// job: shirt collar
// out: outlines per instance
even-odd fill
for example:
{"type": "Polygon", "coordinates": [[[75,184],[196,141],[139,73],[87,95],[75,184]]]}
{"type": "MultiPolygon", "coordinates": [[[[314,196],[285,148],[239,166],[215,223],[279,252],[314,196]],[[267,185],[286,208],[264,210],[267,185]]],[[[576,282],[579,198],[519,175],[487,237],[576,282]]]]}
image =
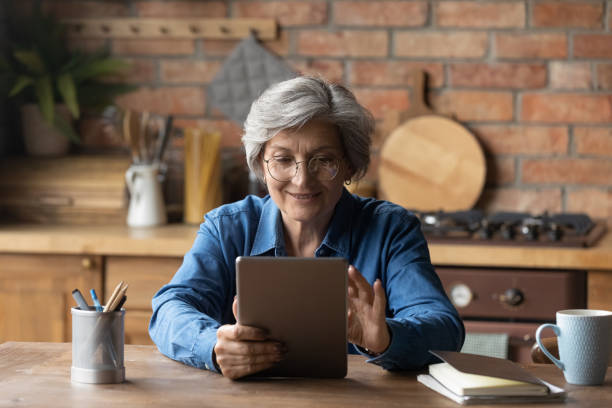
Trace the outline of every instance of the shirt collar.
{"type": "Polygon", "coordinates": [[[340,256],[349,259],[351,243],[350,237],[352,236],[351,230],[354,204],[352,195],[344,187],[342,194],[335,208],[330,225],[320,247],[325,246],[334,251],[340,256]]]}
{"type": "Polygon", "coordinates": [[[282,228],[282,220],[279,209],[271,198],[267,195],[266,200],[263,206],[255,238],[250,254],[252,256],[256,256],[265,254],[273,250],[273,255],[278,256],[285,252],[284,247],[282,228]]]}
{"type": "MultiPolygon", "coordinates": [[[[273,250],[274,256],[282,256],[286,255],[284,244],[284,237],[282,225],[282,219],[280,211],[272,199],[268,195],[267,200],[263,206],[254,242],[250,253],[251,257],[266,254],[273,250]]],[[[344,188],[341,196],[335,208],[329,228],[319,248],[325,246],[338,254],[338,255],[348,259],[350,251],[351,222],[352,218],[354,204],[352,195],[344,188]]]]}

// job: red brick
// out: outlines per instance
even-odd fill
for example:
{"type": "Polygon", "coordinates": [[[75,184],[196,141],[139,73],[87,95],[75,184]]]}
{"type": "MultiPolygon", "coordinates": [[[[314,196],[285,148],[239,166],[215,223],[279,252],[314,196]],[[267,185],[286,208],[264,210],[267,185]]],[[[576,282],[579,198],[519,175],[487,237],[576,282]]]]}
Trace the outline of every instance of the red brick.
{"type": "Polygon", "coordinates": [[[194,40],[186,39],[170,39],[166,40],[148,39],[114,39],[112,46],[113,54],[128,55],[192,55],[195,51],[195,44],[194,40]]]}
{"type": "Polygon", "coordinates": [[[320,1],[293,1],[289,2],[285,1],[249,1],[247,2],[234,2],[233,11],[234,9],[233,17],[244,18],[275,18],[281,26],[315,25],[327,23],[327,3],[320,1]]]}
{"type": "Polygon", "coordinates": [[[428,10],[427,3],[423,1],[418,2],[379,1],[375,2],[353,1],[333,1],[334,13],[334,23],[338,25],[363,26],[377,26],[408,27],[423,26],[427,21],[427,16],[428,10]]]}
{"type": "Polygon", "coordinates": [[[511,125],[478,125],[472,127],[487,152],[494,154],[552,154],[567,153],[568,147],[568,135],[567,128],[563,126],[533,126],[511,125]]]}
{"type": "Polygon", "coordinates": [[[233,122],[228,120],[196,119],[180,119],[175,122],[175,126],[178,128],[184,128],[195,127],[203,129],[209,132],[218,132],[222,135],[221,142],[221,147],[241,147],[242,128],[233,122]]]}
{"type": "Polygon", "coordinates": [[[352,30],[338,31],[304,30],[299,32],[298,41],[298,53],[302,55],[347,57],[378,57],[387,56],[388,52],[388,34],[384,31],[366,31],[352,30]]]}
{"type": "Polygon", "coordinates": [[[152,89],[144,87],[132,93],[120,96],[117,100],[119,106],[139,111],[148,111],[161,114],[192,115],[203,115],[206,107],[204,90],[196,87],[164,87],[152,89]]]}
{"type": "Polygon", "coordinates": [[[496,63],[492,64],[482,63],[457,63],[450,65],[450,82],[452,86],[465,87],[490,88],[516,88],[520,89],[529,88],[542,88],[546,86],[547,74],[546,64],[512,63],[496,63]]]}
{"type": "Polygon", "coordinates": [[[156,63],[154,60],[148,59],[124,58],[123,60],[130,64],[130,68],[122,75],[114,77],[114,81],[125,83],[140,83],[153,82],[156,78],[156,63]]]}
{"type": "Polygon", "coordinates": [[[574,130],[574,141],[577,153],[579,154],[605,156],[612,160],[612,128],[586,127],[576,127],[574,130]]]}
{"type": "Polygon", "coordinates": [[[486,179],[487,185],[493,185],[497,186],[509,184],[514,182],[516,177],[516,167],[514,158],[505,157],[486,156],[486,169],[487,167],[486,179]]]}
{"type": "Polygon", "coordinates": [[[552,183],[575,184],[597,184],[607,186],[612,178],[612,160],[600,159],[576,159],[572,158],[560,159],[524,159],[522,165],[522,178],[524,183],[552,183]]]}
{"type": "Polygon", "coordinates": [[[95,17],[126,17],[130,15],[129,5],[124,2],[91,1],[75,0],[62,1],[46,0],[42,3],[42,8],[44,12],[49,12],[60,18],[72,18],[95,17]]]}
{"type": "Polygon", "coordinates": [[[309,60],[292,61],[288,61],[294,70],[302,74],[307,75],[321,76],[330,81],[336,83],[342,83],[344,75],[344,67],[343,62],[336,60],[314,59],[307,59],[309,60]]]}
{"type": "Polygon", "coordinates": [[[388,90],[366,89],[353,89],[355,95],[359,102],[369,109],[376,118],[382,118],[385,112],[389,110],[406,111],[409,107],[409,97],[408,91],[402,90],[388,90]]]}
{"type": "Polygon", "coordinates": [[[501,188],[499,189],[486,189],[478,203],[477,206],[488,212],[503,211],[528,212],[536,214],[542,213],[546,211],[555,213],[561,211],[561,189],[554,188],[536,189],[501,188]]]}
{"type": "Polygon", "coordinates": [[[567,58],[567,39],[565,34],[549,33],[521,33],[515,32],[513,33],[497,33],[495,39],[496,56],[504,58],[567,58]]]}
{"type": "Polygon", "coordinates": [[[441,27],[461,27],[484,28],[520,28],[525,27],[526,15],[524,2],[514,1],[510,2],[490,3],[485,3],[478,1],[450,1],[436,3],[434,11],[436,24],[441,27]]]}
{"type": "Polygon", "coordinates": [[[351,84],[356,85],[391,86],[411,86],[413,78],[412,74],[414,70],[418,70],[425,71],[427,75],[428,87],[441,87],[444,83],[444,73],[443,64],[439,63],[433,63],[406,61],[353,61],[351,64],[351,84]]]}
{"type": "MultiPolygon", "coordinates": [[[[204,53],[208,56],[226,56],[230,54],[241,40],[209,40],[203,39],[203,45],[204,53]]],[[[283,56],[289,54],[289,34],[286,30],[280,32],[277,38],[273,40],[262,41],[263,46],[275,54],[283,56]]]]}
{"type": "Polygon", "coordinates": [[[512,94],[508,92],[463,91],[448,91],[439,95],[435,95],[432,99],[432,104],[435,110],[443,114],[456,116],[458,120],[467,121],[485,121],[489,120],[506,121],[513,119],[513,105],[512,94]]]}
{"type": "Polygon", "coordinates": [[[210,82],[221,66],[221,61],[204,61],[182,60],[163,60],[161,63],[161,80],[165,82],[174,83],[206,83],[210,82]]]}
{"type": "Polygon", "coordinates": [[[597,64],[597,88],[607,90],[612,89],[612,64],[597,64]]]}
{"type": "Polygon", "coordinates": [[[142,17],[160,17],[169,18],[180,17],[203,18],[222,18],[227,16],[227,8],[223,1],[206,1],[202,2],[186,1],[169,1],[165,2],[159,1],[137,1],[135,4],[137,14],[142,17]]]}
{"type": "Polygon", "coordinates": [[[575,34],[573,42],[573,51],[574,57],[597,58],[612,58],[612,34],[575,34]]]}
{"type": "Polygon", "coordinates": [[[595,95],[572,93],[553,94],[535,93],[527,93],[522,95],[522,108],[521,117],[523,121],[539,122],[580,123],[601,123],[612,122],[612,95],[595,95]]]}
{"type": "Polygon", "coordinates": [[[475,58],[484,57],[488,48],[488,37],[487,33],[481,32],[437,32],[406,31],[395,33],[395,55],[405,57],[461,58],[475,58]]]}
{"type": "Polygon", "coordinates": [[[556,89],[590,89],[592,84],[591,67],[589,63],[552,61],[549,65],[550,73],[550,87],[556,89]]]}
{"type": "Polygon", "coordinates": [[[589,3],[582,1],[566,2],[550,1],[534,3],[533,8],[532,27],[570,27],[593,28],[598,28],[602,27],[603,17],[603,4],[599,3],[589,3]]]}
{"type": "Polygon", "coordinates": [[[567,192],[567,210],[571,212],[582,212],[586,213],[593,218],[600,219],[604,219],[608,221],[608,225],[612,225],[612,190],[598,189],[587,189],[581,189],[571,190],[567,192]]]}

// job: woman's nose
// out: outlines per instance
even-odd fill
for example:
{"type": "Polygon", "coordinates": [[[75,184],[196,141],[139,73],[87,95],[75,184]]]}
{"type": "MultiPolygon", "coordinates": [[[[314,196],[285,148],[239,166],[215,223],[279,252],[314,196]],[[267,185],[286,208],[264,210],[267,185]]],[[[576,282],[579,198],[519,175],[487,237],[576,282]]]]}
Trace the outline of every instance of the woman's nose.
{"type": "Polygon", "coordinates": [[[295,175],[292,179],[292,182],[297,185],[305,184],[309,179],[312,175],[308,170],[308,166],[306,161],[299,161],[301,162],[296,162],[296,166],[297,166],[295,175]]]}

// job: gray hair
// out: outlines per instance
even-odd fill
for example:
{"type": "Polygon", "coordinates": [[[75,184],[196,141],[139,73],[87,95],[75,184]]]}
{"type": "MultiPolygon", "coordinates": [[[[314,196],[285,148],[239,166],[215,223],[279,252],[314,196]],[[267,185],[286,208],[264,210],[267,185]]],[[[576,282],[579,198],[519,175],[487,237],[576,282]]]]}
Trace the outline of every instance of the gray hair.
{"type": "Polygon", "coordinates": [[[374,129],[374,120],[370,112],[358,103],[351,91],[341,85],[330,83],[318,77],[301,76],[272,85],[253,103],[244,124],[244,133],[242,137],[249,168],[263,181],[263,171],[260,155],[266,143],[282,130],[289,129],[298,129],[313,119],[324,120],[337,127],[341,141],[352,170],[351,178],[359,179],[366,173],[370,160],[371,135],[374,129]]]}

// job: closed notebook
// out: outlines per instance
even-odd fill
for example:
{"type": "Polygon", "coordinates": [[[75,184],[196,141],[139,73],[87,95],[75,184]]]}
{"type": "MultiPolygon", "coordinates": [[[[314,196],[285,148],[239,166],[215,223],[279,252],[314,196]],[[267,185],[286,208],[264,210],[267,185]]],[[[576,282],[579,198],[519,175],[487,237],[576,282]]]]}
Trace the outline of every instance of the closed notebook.
{"type": "Polygon", "coordinates": [[[443,363],[433,364],[429,366],[429,374],[451,391],[459,395],[498,395],[502,396],[511,395],[540,395],[548,393],[548,387],[541,383],[535,384],[526,382],[475,374],[466,373],[458,370],[448,363],[444,362],[443,363]]]}
{"type": "Polygon", "coordinates": [[[429,365],[429,375],[423,374],[417,377],[419,382],[447,397],[461,404],[523,403],[554,400],[560,401],[565,398],[564,390],[541,380],[517,364],[509,360],[472,354],[446,351],[429,351],[444,362],[429,365]]]}

